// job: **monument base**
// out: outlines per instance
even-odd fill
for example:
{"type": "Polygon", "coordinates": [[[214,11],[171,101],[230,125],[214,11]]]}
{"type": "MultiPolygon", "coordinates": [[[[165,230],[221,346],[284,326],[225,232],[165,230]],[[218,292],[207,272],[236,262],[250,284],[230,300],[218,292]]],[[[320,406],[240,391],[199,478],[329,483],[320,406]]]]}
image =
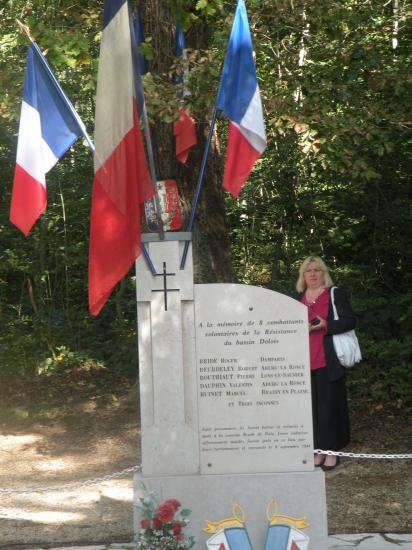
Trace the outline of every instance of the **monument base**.
{"type": "MultiPolygon", "coordinates": [[[[151,477],[145,477],[140,474],[134,475],[134,494],[135,504],[139,504],[139,499],[142,494],[141,481],[149,491],[155,491],[160,503],[169,498],[177,498],[185,508],[191,509],[190,523],[186,530],[188,535],[192,535],[196,538],[195,550],[205,550],[206,546],[205,541],[212,535],[202,532],[207,520],[217,522],[232,516],[232,504],[237,503],[244,511],[246,520],[245,524],[254,549],[263,550],[268,526],[267,508],[272,498],[277,504],[270,507],[270,515],[287,516],[296,520],[296,527],[310,538],[308,550],[327,550],[328,546],[327,519],[325,505],[326,500],[324,474],[320,469],[311,472],[264,474],[202,475],[151,477]]],[[[136,509],[135,518],[135,532],[140,529],[140,517],[136,509]]],[[[287,523],[287,518],[279,518],[279,523],[287,523]]]]}

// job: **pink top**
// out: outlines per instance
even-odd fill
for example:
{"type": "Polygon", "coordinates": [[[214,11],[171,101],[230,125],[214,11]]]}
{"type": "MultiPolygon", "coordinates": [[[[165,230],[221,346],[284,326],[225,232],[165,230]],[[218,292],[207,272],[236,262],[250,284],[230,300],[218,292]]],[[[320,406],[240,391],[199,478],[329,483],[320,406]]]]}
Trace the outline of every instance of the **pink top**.
{"type": "MultiPolygon", "coordinates": [[[[324,337],[327,331],[327,328],[324,329],[310,332],[309,338],[310,354],[310,364],[311,370],[314,370],[326,367],[326,359],[323,342],[324,337]]],[[[301,302],[308,307],[308,318],[309,322],[313,319],[318,316],[326,320],[327,320],[329,307],[330,295],[329,289],[325,289],[315,301],[309,304],[306,300],[305,293],[302,297],[301,302]]]]}

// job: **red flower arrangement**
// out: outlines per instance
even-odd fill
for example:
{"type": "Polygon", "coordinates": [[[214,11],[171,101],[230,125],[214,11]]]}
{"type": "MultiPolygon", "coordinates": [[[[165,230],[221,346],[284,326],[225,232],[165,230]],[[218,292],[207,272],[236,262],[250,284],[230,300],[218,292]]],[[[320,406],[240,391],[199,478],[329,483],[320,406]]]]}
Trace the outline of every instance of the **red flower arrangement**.
{"type": "Polygon", "coordinates": [[[140,530],[136,541],[138,549],[145,550],[188,550],[194,546],[194,538],[185,536],[183,529],[189,522],[188,517],[192,511],[185,509],[181,509],[181,503],[175,499],[169,499],[158,505],[155,496],[153,492],[148,493],[145,487],[143,486],[146,495],[140,498],[140,505],[136,507],[140,510],[140,530]]]}
{"type": "Polygon", "coordinates": [[[167,523],[172,521],[174,517],[175,513],[181,505],[177,500],[173,499],[166,501],[160,505],[158,507],[156,511],[156,517],[163,523],[167,523]]]}

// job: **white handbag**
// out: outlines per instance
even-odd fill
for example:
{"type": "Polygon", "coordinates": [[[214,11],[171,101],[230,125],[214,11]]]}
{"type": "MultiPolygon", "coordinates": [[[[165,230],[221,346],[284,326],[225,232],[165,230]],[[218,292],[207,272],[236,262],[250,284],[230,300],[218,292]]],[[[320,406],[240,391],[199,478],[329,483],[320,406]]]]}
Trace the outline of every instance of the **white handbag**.
{"type": "MultiPolygon", "coordinates": [[[[340,334],[333,334],[333,345],[339,361],[342,366],[349,369],[362,360],[361,352],[355,330],[351,330],[340,334]]],[[[331,297],[334,316],[334,321],[339,319],[336,308],[334,298],[334,289],[337,287],[331,287],[331,297]]]]}

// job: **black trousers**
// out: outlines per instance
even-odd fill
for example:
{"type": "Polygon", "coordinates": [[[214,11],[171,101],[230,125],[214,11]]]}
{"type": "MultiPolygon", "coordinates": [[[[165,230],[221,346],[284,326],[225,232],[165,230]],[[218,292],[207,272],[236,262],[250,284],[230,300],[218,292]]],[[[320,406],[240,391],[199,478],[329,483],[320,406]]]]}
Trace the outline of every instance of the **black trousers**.
{"type": "Polygon", "coordinates": [[[311,371],[312,403],[314,442],[314,449],[319,448],[323,450],[340,450],[348,444],[350,439],[350,427],[348,411],[346,389],[344,377],[334,382],[329,382],[328,377],[327,368],[322,368],[311,371]]]}

